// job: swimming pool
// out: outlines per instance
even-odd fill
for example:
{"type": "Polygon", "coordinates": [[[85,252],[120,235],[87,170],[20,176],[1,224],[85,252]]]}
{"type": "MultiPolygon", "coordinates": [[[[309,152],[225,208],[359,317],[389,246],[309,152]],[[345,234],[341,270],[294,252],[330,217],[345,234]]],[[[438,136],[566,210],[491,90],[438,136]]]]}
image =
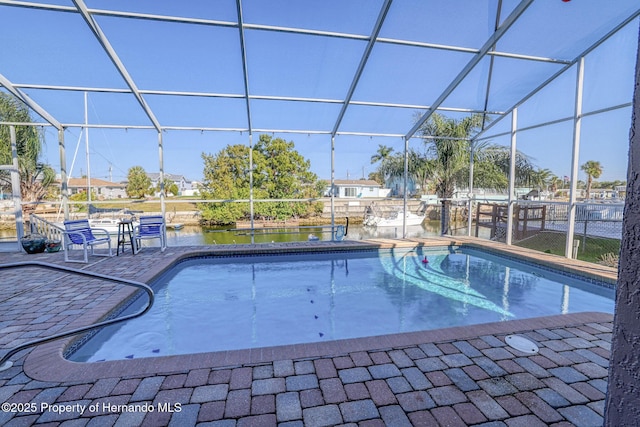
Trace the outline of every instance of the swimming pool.
{"type": "MultiPolygon", "coordinates": [[[[252,348],[379,335],[584,311],[614,312],[614,292],[612,288],[473,249],[447,248],[425,248],[372,251],[283,255],[197,258],[181,262],[155,283],[156,301],[151,311],[140,318],[102,330],[67,357],[74,361],[97,361],[252,348]]],[[[135,311],[141,302],[132,303],[127,311],[135,311]]]]}

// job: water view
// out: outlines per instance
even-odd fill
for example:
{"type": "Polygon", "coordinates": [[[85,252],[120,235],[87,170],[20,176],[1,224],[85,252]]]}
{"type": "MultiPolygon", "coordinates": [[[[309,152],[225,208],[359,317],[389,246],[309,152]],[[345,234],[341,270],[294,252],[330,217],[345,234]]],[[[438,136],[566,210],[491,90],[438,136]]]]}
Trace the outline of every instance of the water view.
{"type": "MultiPolygon", "coordinates": [[[[179,230],[167,229],[167,241],[169,246],[181,246],[227,244],[246,244],[251,243],[251,235],[249,230],[237,229],[232,226],[217,227],[185,226],[179,230]]],[[[311,234],[321,240],[331,240],[331,228],[329,224],[324,226],[310,226],[295,228],[272,228],[255,230],[254,243],[308,241],[311,234]]],[[[360,224],[349,225],[347,234],[345,238],[351,240],[359,240],[375,238],[402,238],[402,227],[365,227],[360,224]]],[[[439,221],[425,221],[422,225],[408,227],[407,237],[425,237],[439,235],[440,225],[439,221]]],[[[16,229],[1,229],[0,234],[0,241],[16,241],[16,229]]],[[[466,224],[460,224],[452,233],[457,235],[466,234],[466,224]]]]}
{"type": "MultiPolygon", "coordinates": [[[[179,230],[168,230],[168,244],[175,246],[230,244],[246,244],[251,243],[251,230],[237,229],[230,227],[214,227],[186,226],[179,230]]],[[[331,225],[313,226],[294,228],[276,228],[256,229],[254,235],[254,243],[284,242],[305,241],[309,240],[310,236],[314,236],[321,240],[331,240],[331,225]]],[[[345,238],[351,240],[358,240],[374,238],[402,238],[402,227],[386,227],[382,228],[366,227],[359,224],[349,226],[345,238]]],[[[407,237],[423,237],[439,235],[440,221],[427,221],[419,226],[408,227],[407,237]]]]}

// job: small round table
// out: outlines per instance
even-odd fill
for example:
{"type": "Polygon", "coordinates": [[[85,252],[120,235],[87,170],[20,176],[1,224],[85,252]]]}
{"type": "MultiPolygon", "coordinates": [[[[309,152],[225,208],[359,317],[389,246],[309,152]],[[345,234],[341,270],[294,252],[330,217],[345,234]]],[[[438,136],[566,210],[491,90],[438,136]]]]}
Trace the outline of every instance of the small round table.
{"type": "Polygon", "coordinates": [[[132,254],[135,255],[136,252],[135,247],[135,240],[133,236],[133,221],[129,219],[122,219],[118,224],[118,233],[117,242],[118,246],[116,255],[118,256],[122,246],[122,252],[124,252],[126,245],[126,239],[127,235],[128,235],[132,250],[132,254]]]}

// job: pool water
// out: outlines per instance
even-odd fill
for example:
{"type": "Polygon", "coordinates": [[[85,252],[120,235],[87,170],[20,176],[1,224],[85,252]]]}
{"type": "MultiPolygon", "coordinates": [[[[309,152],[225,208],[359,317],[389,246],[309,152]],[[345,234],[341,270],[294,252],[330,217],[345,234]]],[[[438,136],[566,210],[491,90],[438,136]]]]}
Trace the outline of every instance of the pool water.
{"type": "MultiPolygon", "coordinates": [[[[150,312],[127,323],[104,328],[68,358],[75,361],[96,361],[240,349],[397,333],[584,311],[614,312],[614,290],[609,288],[470,249],[424,251],[418,249],[357,252],[222,258],[200,258],[182,262],[155,284],[156,301],[150,312]]],[[[126,310],[131,313],[145,303],[142,298],[126,310]]]]}

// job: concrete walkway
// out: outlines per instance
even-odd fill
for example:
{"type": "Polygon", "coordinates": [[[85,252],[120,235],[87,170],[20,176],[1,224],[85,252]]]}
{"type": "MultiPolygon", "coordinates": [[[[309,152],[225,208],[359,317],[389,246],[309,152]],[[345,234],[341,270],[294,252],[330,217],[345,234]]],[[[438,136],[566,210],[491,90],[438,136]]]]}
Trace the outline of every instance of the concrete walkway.
{"type": "MultiPolygon", "coordinates": [[[[334,425],[369,426],[597,426],[602,425],[613,316],[601,313],[579,313],[567,315],[333,342],[322,345],[308,345],[85,364],[65,361],[61,353],[71,340],[54,342],[18,353],[11,368],[0,373],[0,426],[44,425],[49,426],[194,426],[323,426],[334,425]],[[538,354],[528,355],[506,345],[505,336],[517,333],[528,337],[540,347],[538,354]]],[[[99,320],[132,292],[97,281],[31,267],[1,271],[0,297],[0,352],[29,340],[99,320]]],[[[91,258],[91,265],[69,265],[145,282],[182,257],[196,253],[265,250],[265,245],[204,248],[170,248],[162,254],[155,248],[147,248],[133,257],[130,252],[114,258],[91,258]]],[[[64,264],[61,254],[0,254],[0,263],[38,261],[64,264]]],[[[323,243],[267,245],[270,250],[364,247],[370,243],[336,244],[323,243]]],[[[428,244],[422,241],[370,242],[376,246],[428,244]]],[[[595,265],[593,275],[611,275],[610,271],[595,265]]],[[[446,240],[430,239],[429,244],[452,243],[446,240]]],[[[559,264],[567,264],[566,259],[557,259],[559,264]]]]}

